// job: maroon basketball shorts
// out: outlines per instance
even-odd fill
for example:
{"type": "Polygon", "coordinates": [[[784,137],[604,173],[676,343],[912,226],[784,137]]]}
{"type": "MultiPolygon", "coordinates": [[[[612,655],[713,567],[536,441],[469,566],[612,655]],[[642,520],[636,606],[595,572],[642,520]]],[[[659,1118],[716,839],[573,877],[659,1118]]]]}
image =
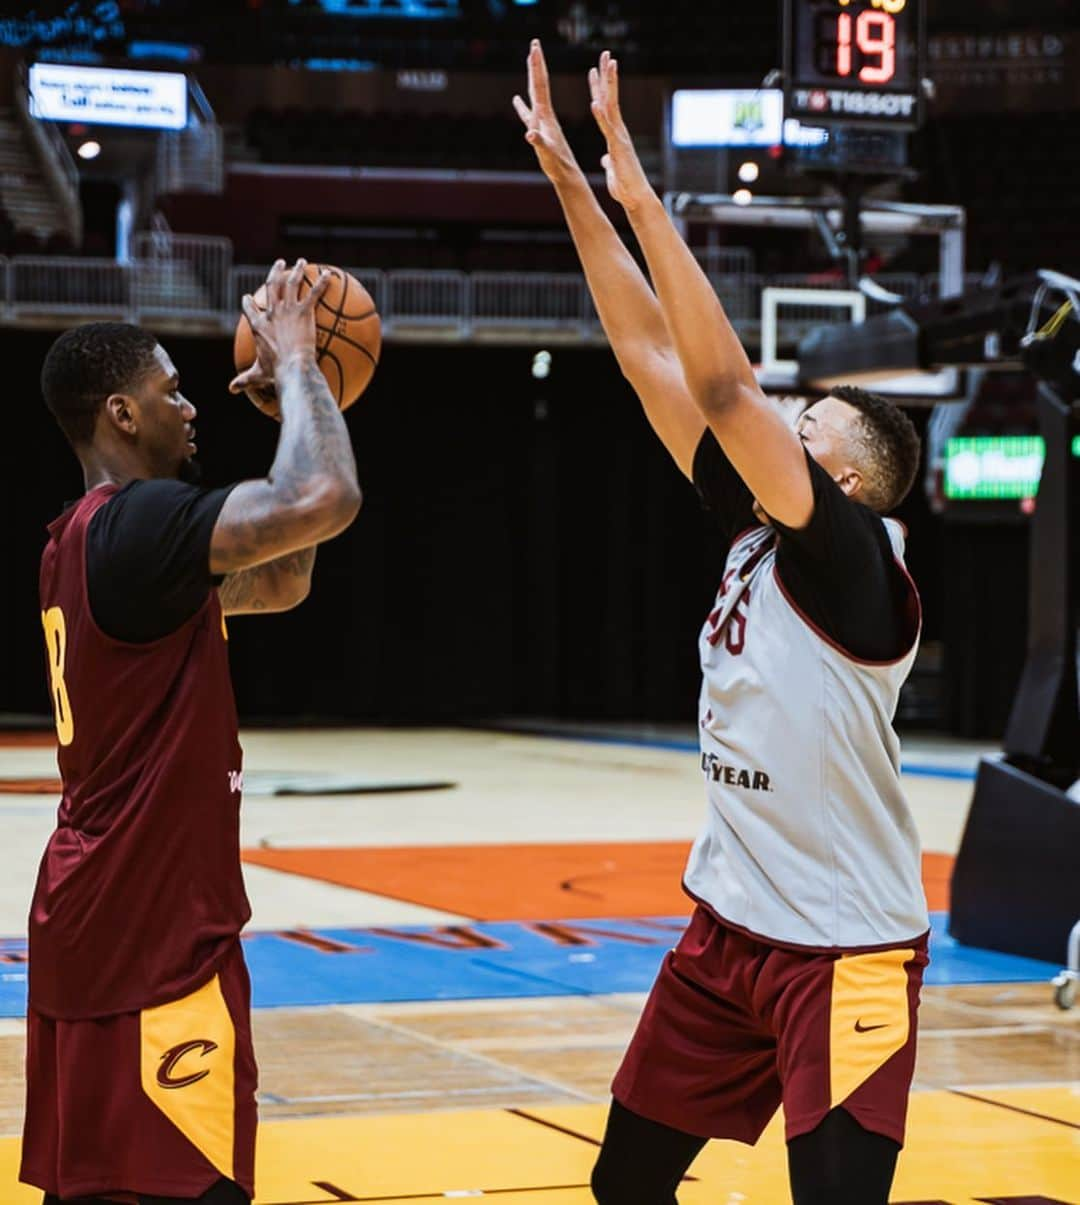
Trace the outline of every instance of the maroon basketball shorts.
{"type": "Polygon", "coordinates": [[[914,1067],[919,992],[927,957],[926,935],[901,948],[858,952],[801,952],[770,945],[725,926],[699,906],[675,949],[667,955],[612,1088],[616,1100],[635,1113],[693,1135],[755,1143],[782,1102],[788,1140],[813,1130],[835,1106],[843,1106],[864,1128],[903,1143],[908,1095],[914,1067]]]}
{"type": "Polygon", "coordinates": [[[253,1196],[256,1070],[250,1030],[250,984],[238,941],[210,980],[192,994],[160,1006],[98,1020],[54,1021],[28,1010],[27,1101],[20,1179],[63,1198],[141,1193],[169,1197],[197,1197],[223,1176],[234,1180],[253,1196]]]}

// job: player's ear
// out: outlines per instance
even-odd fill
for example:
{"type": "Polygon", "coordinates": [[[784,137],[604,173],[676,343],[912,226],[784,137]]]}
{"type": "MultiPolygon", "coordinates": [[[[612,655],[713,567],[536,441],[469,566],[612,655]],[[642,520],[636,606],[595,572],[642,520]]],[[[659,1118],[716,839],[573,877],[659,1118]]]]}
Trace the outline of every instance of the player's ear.
{"type": "Polygon", "coordinates": [[[106,420],[117,430],[129,436],[135,436],[137,428],[137,415],[138,405],[135,399],[128,395],[120,394],[112,394],[106,399],[103,409],[106,420]]]}
{"type": "Polygon", "coordinates": [[[859,470],[851,467],[846,467],[837,474],[834,479],[847,497],[853,497],[859,493],[863,484],[863,478],[859,470]]]}

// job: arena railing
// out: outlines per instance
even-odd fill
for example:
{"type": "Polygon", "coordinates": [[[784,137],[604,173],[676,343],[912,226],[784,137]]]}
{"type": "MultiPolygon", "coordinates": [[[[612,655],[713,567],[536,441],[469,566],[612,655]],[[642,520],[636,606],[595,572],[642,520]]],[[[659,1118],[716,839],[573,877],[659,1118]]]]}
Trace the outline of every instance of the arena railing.
{"type": "Polygon", "coordinates": [[[468,335],[471,312],[470,277],[463,272],[451,270],[423,270],[407,269],[388,272],[385,316],[397,332],[406,334],[412,329],[432,332],[439,329],[449,335],[468,335]]]}
{"type": "MultiPolygon", "coordinates": [[[[110,316],[183,331],[195,319],[202,330],[229,333],[238,318],[242,295],[255,292],[266,278],[266,265],[232,265],[229,240],[176,234],[164,228],[135,236],[135,257],[130,264],[95,258],[31,256],[0,257],[0,288],[6,320],[47,322],[50,316],[70,321],[110,316]]],[[[408,339],[560,338],[565,341],[602,342],[604,335],[583,276],[570,273],[480,272],[411,269],[389,270],[349,267],[373,297],[388,337],[408,339]]],[[[768,286],[843,290],[844,282],[819,273],[766,275],[736,272],[711,275],[712,282],[738,334],[752,342],[760,335],[762,292],[768,286]]],[[[779,342],[790,346],[815,326],[842,320],[837,307],[799,307],[779,314],[779,342]]],[[[874,278],[885,290],[906,298],[935,295],[936,277],[883,273],[874,278]]],[[[885,307],[870,301],[868,313],[885,307]]]]}
{"type": "Polygon", "coordinates": [[[188,75],[187,82],[189,105],[189,119],[185,128],[174,131],[162,131],[157,138],[155,172],[155,183],[158,194],[182,191],[221,194],[225,180],[223,131],[201,86],[194,76],[188,75]]]}
{"type": "Polygon", "coordinates": [[[693,249],[695,257],[708,276],[753,275],[756,269],[754,252],[750,248],[721,246],[713,247],[707,246],[693,249]]]}
{"type": "Polygon", "coordinates": [[[493,272],[476,272],[471,275],[472,308],[471,323],[473,331],[519,330],[525,328],[584,334],[589,321],[585,305],[586,290],[583,278],[576,274],[493,272]]]}
{"type": "MultiPolygon", "coordinates": [[[[940,274],[936,273],[926,274],[921,279],[922,295],[933,300],[940,299],[940,274]]],[[[978,273],[965,273],[963,277],[963,285],[964,291],[977,289],[986,282],[986,273],[980,272],[978,273]]]]}
{"type": "Polygon", "coordinates": [[[38,257],[18,256],[3,262],[4,295],[7,309],[13,318],[43,318],[54,315],[75,321],[80,318],[125,320],[134,317],[134,269],[132,265],[104,259],[48,256],[38,257]]]}
{"type": "Polygon", "coordinates": [[[756,332],[760,324],[760,299],[765,278],[756,274],[726,274],[710,275],[710,281],[720,300],[730,321],[740,335],[751,336],[756,332]]]}
{"type": "Polygon", "coordinates": [[[163,131],[158,138],[155,155],[155,181],[157,192],[161,194],[184,191],[220,194],[224,187],[224,138],[220,125],[215,124],[193,125],[177,131],[163,131]]]}
{"type": "Polygon", "coordinates": [[[156,314],[200,316],[216,316],[224,312],[230,301],[230,271],[232,267],[232,244],[229,238],[176,234],[166,229],[138,233],[133,240],[135,267],[135,309],[147,318],[156,314]]]}
{"type": "Polygon", "coordinates": [[[268,269],[262,265],[237,265],[232,268],[229,277],[228,296],[230,312],[239,315],[242,311],[242,297],[247,294],[255,295],[259,287],[265,282],[268,269]]]}
{"type": "Polygon", "coordinates": [[[377,311],[381,314],[388,312],[389,302],[387,280],[387,275],[384,271],[377,269],[353,267],[347,269],[367,290],[371,296],[377,311]]]}

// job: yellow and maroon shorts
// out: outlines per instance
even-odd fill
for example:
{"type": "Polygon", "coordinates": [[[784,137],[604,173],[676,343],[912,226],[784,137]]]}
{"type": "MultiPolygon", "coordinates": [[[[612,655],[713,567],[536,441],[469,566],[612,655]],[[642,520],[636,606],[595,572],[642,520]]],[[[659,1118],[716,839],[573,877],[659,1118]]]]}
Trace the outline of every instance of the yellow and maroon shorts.
{"type": "Polygon", "coordinates": [[[27,1101],[20,1179],[62,1198],[143,1194],[170,1197],[197,1197],[223,1177],[232,1179],[253,1197],[257,1075],[250,1030],[250,984],[238,941],[208,982],[186,997],[138,1012],[93,1020],[57,1021],[28,1010],[27,1101]]]}
{"type": "Polygon", "coordinates": [[[778,1108],[783,1103],[788,1140],[815,1129],[832,1109],[842,1105],[864,1128],[903,1143],[908,1096],[914,1067],[919,990],[928,960],[926,934],[899,948],[815,952],[775,946],[724,925],[700,905],[675,949],[665,959],[611,1090],[621,1105],[642,1116],[697,1136],[755,1143],[778,1108]]]}

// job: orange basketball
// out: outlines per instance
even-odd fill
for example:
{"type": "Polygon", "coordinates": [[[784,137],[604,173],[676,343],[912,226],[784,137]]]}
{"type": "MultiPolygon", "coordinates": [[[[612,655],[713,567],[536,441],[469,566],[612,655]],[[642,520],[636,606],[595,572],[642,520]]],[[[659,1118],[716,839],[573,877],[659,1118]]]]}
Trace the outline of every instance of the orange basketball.
{"type": "MultiPolygon", "coordinates": [[[[332,275],[330,281],[316,308],[316,343],[318,364],[342,410],[352,405],[368,386],[378,363],[381,347],[381,322],[371,295],[357,279],[336,266],[308,264],[299,289],[302,297],[324,269],[332,275]]],[[[256,353],[253,334],[246,318],[241,315],[234,335],[234,362],[238,373],[254,364],[256,353]]],[[[266,307],[266,290],[263,284],[254,295],[254,302],[260,310],[266,307]]]]}

